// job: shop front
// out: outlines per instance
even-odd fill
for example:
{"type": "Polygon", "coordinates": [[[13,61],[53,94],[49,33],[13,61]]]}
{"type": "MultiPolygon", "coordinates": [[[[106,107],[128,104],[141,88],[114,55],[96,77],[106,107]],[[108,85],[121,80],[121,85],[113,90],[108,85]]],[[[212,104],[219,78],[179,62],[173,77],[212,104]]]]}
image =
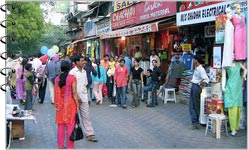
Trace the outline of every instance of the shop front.
{"type": "MultiPolygon", "coordinates": [[[[225,43],[226,39],[230,38],[232,36],[225,36],[226,25],[228,21],[227,19],[228,15],[228,10],[231,10],[231,18],[237,17],[238,13],[236,10],[236,4],[243,8],[248,7],[246,2],[236,2],[228,1],[226,2],[219,2],[211,3],[205,2],[193,8],[188,10],[186,6],[181,3],[180,4],[179,10],[184,10],[176,14],[176,23],[179,28],[177,45],[183,50],[182,57],[183,61],[187,61],[188,59],[192,61],[193,55],[198,54],[202,55],[205,68],[210,80],[209,86],[204,89],[201,98],[201,106],[200,121],[202,124],[206,124],[206,118],[209,113],[224,114],[224,108],[228,108],[227,103],[226,95],[222,87],[226,87],[224,83],[227,83],[224,81],[229,81],[226,77],[226,71],[230,66],[224,66],[223,64],[228,61],[234,62],[241,64],[245,64],[246,56],[246,48],[240,50],[240,52],[245,54],[244,57],[237,59],[235,55],[236,54],[234,46],[228,46],[231,48],[230,53],[227,52],[226,49],[228,43],[225,43]],[[233,54],[235,56],[233,61],[232,60],[233,54]],[[228,53],[232,56],[227,57],[228,53]]],[[[188,103],[190,92],[191,83],[190,80],[192,79],[191,72],[193,71],[188,71],[190,72],[185,72],[185,76],[182,78],[180,88],[180,95],[183,101],[188,103]]],[[[228,19],[234,23],[230,24],[235,27],[237,27],[233,19],[228,19]]],[[[231,34],[236,34],[237,30],[230,30],[231,34]]],[[[194,69],[192,63],[189,67],[190,70],[194,69]]],[[[246,34],[246,28],[241,32],[246,34]]],[[[242,10],[239,14],[244,14],[243,9],[242,10]]],[[[240,102],[242,103],[243,99],[241,96],[240,102]]],[[[244,20],[241,22],[245,22],[245,18],[244,20]]],[[[234,39],[230,40],[234,42],[234,39]]],[[[242,83],[240,87],[243,87],[242,83]]],[[[246,45],[246,42],[243,44],[246,45]]],[[[243,92],[241,88],[241,92],[243,92]]]]}
{"type": "Polygon", "coordinates": [[[90,20],[84,23],[84,35],[85,33],[84,40],[83,40],[86,44],[86,54],[90,56],[91,57],[100,58],[100,52],[102,45],[101,41],[100,41],[98,36],[96,34],[96,26],[95,22],[92,21],[94,20],[90,20]]]}
{"type": "MultiPolygon", "coordinates": [[[[151,49],[152,50],[157,50],[158,54],[162,61],[166,60],[167,56],[166,52],[170,51],[170,40],[163,40],[162,36],[169,39],[170,35],[165,32],[166,28],[167,28],[175,32],[177,31],[175,24],[176,2],[152,2],[149,1],[145,2],[139,2],[130,6],[112,13],[111,16],[111,23],[112,31],[100,35],[100,39],[109,39],[110,47],[110,53],[112,56],[116,55],[120,55],[127,51],[130,57],[134,57],[136,50],[138,46],[142,54],[142,58],[149,59],[151,49]]],[[[167,68],[165,63],[161,63],[163,64],[162,68],[167,68]]]]}

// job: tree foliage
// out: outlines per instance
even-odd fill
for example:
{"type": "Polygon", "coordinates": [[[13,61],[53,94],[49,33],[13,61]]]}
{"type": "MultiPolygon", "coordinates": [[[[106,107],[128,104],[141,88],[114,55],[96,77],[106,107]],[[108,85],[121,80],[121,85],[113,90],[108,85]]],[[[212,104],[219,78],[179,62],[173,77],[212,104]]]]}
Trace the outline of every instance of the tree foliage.
{"type": "Polygon", "coordinates": [[[43,10],[40,6],[40,4],[45,2],[7,2],[11,5],[8,5],[8,9],[11,13],[7,15],[7,19],[11,21],[7,21],[7,52],[9,56],[12,54],[18,54],[22,50],[22,55],[26,55],[28,56],[40,53],[40,48],[43,46],[51,47],[54,45],[60,46],[59,45],[66,40],[63,28],[59,26],[54,25],[51,23],[46,23],[43,18],[49,14],[45,14],[46,10],[43,10]],[[11,38],[12,34],[15,37],[13,42],[11,38]],[[15,20],[15,25],[10,24],[12,23],[10,22],[15,20]],[[12,5],[16,7],[13,10],[11,7],[12,5]]]}
{"type": "Polygon", "coordinates": [[[39,7],[40,3],[38,2],[8,2],[8,9],[11,13],[7,15],[7,19],[10,20],[10,21],[7,22],[7,33],[8,41],[7,48],[8,54],[13,53],[14,53],[21,50],[23,54],[30,55],[37,52],[36,46],[35,46],[42,35],[44,30],[44,21],[42,9],[39,7]],[[11,37],[14,36],[15,41],[12,41],[10,37],[11,37]],[[13,22],[14,20],[15,24],[15,25],[10,24],[12,20],[13,22]],[[14,6],[14,9],[11,8],[11,6],[14,6]]]}

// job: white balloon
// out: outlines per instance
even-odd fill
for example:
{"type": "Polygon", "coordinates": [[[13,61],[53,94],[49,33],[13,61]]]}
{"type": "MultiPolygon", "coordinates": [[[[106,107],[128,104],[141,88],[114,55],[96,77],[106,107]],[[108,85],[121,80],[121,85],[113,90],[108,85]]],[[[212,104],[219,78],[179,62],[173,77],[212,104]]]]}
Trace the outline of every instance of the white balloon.
{"type": "Polygon", "coordinates": [[[56,53],[54,49],[49,49],[47,53],[47,54],[50,58],[54,56],[56,53]]]}

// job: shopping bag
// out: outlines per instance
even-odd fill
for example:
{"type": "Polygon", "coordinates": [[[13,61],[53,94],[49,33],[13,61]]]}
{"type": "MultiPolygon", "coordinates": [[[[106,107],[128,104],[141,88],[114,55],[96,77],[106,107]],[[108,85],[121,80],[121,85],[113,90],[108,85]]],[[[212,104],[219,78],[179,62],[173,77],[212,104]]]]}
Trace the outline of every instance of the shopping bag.
{"type": "Polygon", "coordinates": [[[102,93],[104,97],[108,95],[108,90],[106,84],[103,84],[102,89],[102,93]]]}
{"type": "Polygon", "coordinates": [[[75,124],[74,130],[72,132],[70,136],[70,140],[73,141],[75,141],[83,139],[84,136],[83,133],[81,126],[80,127],[79,115],[80,114],[76,113],[75,124]]]}

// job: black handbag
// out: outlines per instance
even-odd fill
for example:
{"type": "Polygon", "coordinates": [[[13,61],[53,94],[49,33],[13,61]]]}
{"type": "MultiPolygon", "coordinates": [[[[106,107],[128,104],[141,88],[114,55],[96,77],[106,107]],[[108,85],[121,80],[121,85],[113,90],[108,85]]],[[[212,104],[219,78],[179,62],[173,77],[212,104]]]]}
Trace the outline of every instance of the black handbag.
{"type": "Polygon", "coordinates": [[[73,141],[75,141],[83,139],[84,136],[83,133],[81,126],[80,127],[79,115],[80,114],[76,113],[75,124],[74,130],[72,132],[70,136],[70,140],[73,141]]]}

